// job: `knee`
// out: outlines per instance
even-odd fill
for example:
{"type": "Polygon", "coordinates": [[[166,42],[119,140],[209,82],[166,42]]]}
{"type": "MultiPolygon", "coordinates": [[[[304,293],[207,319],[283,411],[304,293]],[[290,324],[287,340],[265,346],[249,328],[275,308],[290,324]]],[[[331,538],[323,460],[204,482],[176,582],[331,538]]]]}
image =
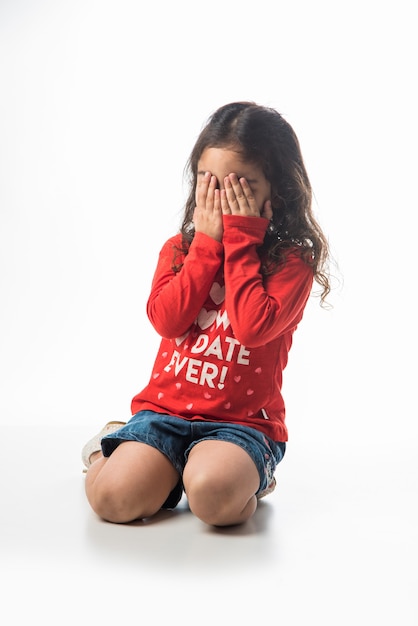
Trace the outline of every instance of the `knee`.
{"type": "Polygon", "coordinates": [[[132,513],[131,506],[121,491],[114,488],[110,485],[104,485],[96,485],[94,489],[87,491],[87,497],[90,504],[95,513],[105,521],[116,523],[126,523],[134,520],[132,513]]]}
{"type": "Polygon", "coordinates": [[[212,477],[204,474],[199,474],[190,479],[185,489],[190,509],[195,516],[209,525],[216,526],[222,526],[242,523],[248,516],[243,514],[243,510],[247,507],[248,500],[243,501],[236,489],[231,485],[226,484],[216,480],[212,477]]]}
{"type": "Polygon", "coordinates": [[[206,477],[200,475],[193,478],[185,488],[189,506],[194,515],[203,521],[211,525],[216,525],[219,521],[221,515],[221,511],[224,506],[225,496],[219,488],[219,487],[206,477]]]}

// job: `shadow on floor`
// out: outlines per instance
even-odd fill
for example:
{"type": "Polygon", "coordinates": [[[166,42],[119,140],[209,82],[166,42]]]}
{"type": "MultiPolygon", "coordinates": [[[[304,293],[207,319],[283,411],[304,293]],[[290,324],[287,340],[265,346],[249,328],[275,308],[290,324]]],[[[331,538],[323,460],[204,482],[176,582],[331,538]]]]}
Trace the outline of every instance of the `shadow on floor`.
{"type": "Polygon", "coordinates": [[[86,538],[89,550],[94,550],[96,558],[110,559],[136,566],[144,564],[152,568],[176,569],[181,566],[200,571],[235,570],[247,565],[253,567],[258,563],[264,567],[267,559],[276,558],[277,531],[273,533],[273,519],[278,512],[270,502],[260,502],[256,513],[245,525],[226,527],[210,527],[198,520],[189,510],[187,501],[184,497],[178,507],[171,511],[161,511],[152,518],[123,525],[116,525],[102,521],[90,511],[87,517],[86,538]]]}

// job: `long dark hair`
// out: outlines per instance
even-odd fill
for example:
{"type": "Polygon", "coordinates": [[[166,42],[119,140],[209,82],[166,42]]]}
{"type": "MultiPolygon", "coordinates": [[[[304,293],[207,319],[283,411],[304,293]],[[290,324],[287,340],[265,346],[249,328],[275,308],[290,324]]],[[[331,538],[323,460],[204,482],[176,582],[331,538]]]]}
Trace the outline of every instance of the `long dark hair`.
{"type": "Polygon", "coordinates": [[[312,212],[312,189],[304,164],[298,139],[290,124],[274,109],[258,105],[253,102],[234,102],[221,107],[211,115],[199,135],[185,167],[185,175],[191,188],[185,205],[183,219],[180,230],[183,238],[183,252],[186,252],[194,236],[193,215],[195,207],[195,194],[197,182],[197,165],[204,150],[209,147],[238,149],[244,159],[259,166],[270,184],[273,215],[262,245],[259,250],[263,273],[268,274],[280,270],[290,249],[298,249],[303,259],[312,266],[315,280],[321,286],[321,305],[330,291],[327,267],[329,252],[328,242],[312,212]]]}

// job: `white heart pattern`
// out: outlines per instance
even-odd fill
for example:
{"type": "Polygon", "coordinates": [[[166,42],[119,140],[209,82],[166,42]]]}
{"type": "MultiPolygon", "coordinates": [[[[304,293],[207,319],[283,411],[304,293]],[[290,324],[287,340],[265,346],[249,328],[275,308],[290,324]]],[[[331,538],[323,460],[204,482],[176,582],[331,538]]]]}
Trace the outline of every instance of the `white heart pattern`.
{"type": "Polygon", "coordinates": [[[202,308],[197,318],[197,323],[202,330],[206,329],[206,328],[210,327],[215,320],[217,315],[217,311],[216,310],[208,311],[204,308],[202,308]]]}
{"type": "Polygon", "coordinates": [[[225,300],[225,286],[221,287],[218,282],[214,282],[209,293],[210,296],[214,303],[218,305],[225,300]]]}
{"type": "Polygon", "coordinates": [[[189,332],[190,331],[185,331],[187,332],[180,337],[175,338],[175,342],[178,347],[185,339],[188,336],[189,332]]]}

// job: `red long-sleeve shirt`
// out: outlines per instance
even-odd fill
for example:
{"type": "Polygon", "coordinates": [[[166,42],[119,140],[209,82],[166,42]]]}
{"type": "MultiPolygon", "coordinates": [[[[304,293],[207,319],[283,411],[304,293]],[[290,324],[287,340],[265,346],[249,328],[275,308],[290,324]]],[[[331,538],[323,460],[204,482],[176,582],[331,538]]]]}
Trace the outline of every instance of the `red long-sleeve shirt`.
{"type": "Polygon", "coordinates": [[[166,242],[160,253],[147,306],[148,318],[162,338],[148,385],[132,401],[132,414],[144,409],[166,413],[190,420],[197,419],[238,423],[258,429],[277,441],[287,441],[288,435],[285,423],[285,406],[281,391],[283,370],[286,366],[293,333],[301,319],[313,282],[312,268],[301,259],[297,251],[289,253],[286,263],[279,271],[267,276],[261,275],[261,264],[257,249],[263,241],[268,223],[265,218],[225,215],[223,243],[197,232],[186,255],[177,256],[176,262],[184,263],[178,274],[172,270],[175,247],[181,248],[181,235],[177,234],[166,242]]]}

